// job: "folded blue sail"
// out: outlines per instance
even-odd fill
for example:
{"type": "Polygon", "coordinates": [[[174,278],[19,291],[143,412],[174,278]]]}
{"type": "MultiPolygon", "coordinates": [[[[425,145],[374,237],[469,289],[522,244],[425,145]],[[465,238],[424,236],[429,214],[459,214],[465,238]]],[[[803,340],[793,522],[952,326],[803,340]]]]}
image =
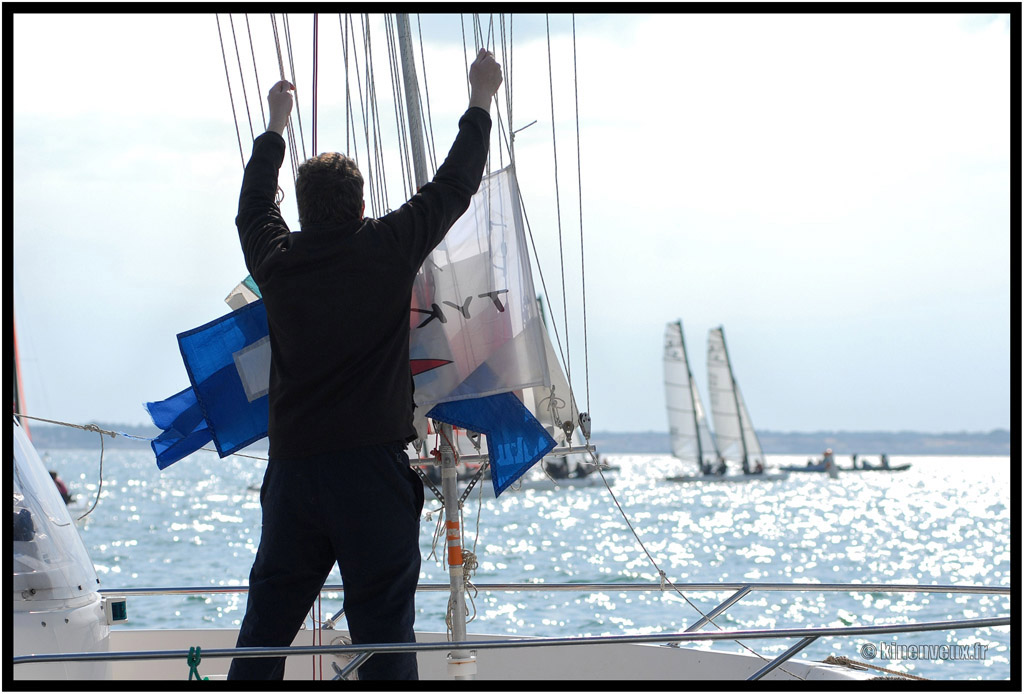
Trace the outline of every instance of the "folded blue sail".
{"type": "Polygon", "coordinates": [[[491,468],[492,483],[496,497],[557,445],[555,441],[540,423],[513,393],[507,392],[485,397],[446,402],[435,405],[426,415],[431,418],[486,435],[491,468]]]}
{"type": "Polygon", "coordinates": [[[145,406],[156,426],[164,431],[150,443],[156,457],[158,468],[163,469],[201,448],[211,441],[212,437],[193,389],[188,388],[164,400],[157,402],[147,402],[145,406]]]}
{"type": "Polygon", "coordinates": [[[179,346],[192,386],[220,457],[227,456],[267,435],[269,406],[268,402],[270,351],[268,324],[263,301],[256,301],[202,326],[178,335],[179,346]]]}

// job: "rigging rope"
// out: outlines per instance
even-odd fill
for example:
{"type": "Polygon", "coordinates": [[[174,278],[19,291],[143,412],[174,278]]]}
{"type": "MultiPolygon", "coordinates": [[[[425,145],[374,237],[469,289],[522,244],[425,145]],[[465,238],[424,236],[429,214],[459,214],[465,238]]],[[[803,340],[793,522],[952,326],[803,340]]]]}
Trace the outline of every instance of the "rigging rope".
{"type": "MultiPolygon", "coordinates": [[[[853,660],[845,656],[839,656],[831,655],[821,662],[828,664],[832,664],[847,667],[859,666],[872,669],[886,673],[896,675],[900,678],[905,678],[917,680],[929,680],[927,678],[895,670],[885,668],[880,666],[853,660]]],[[[885,680],[890,678],[881,678],[885,680]]]]}
{"type": "Polygon", "coordinates": [[[92,431],[100,434],[101,452],[99,466],[99,479],[96,497],[91,507],[81,516],[76,520],[82,520],[94,510],[99,500],[103,482],[103,460],[105,451],[103,439],[104,434],[113,438],[119,435],[128,438],[143,440],[152,440],[147,438],[112,431],[102,430],[96,424],[79,425],[36,417],[23,414],[19,412],[12,413],[20,419],[26,419],[48,423],[61,425],[86,431],[92,431]]]}
{"type": "MultiPolygon", "coordinates": [[[[599,463],[595,461],[596,468],[600,475],[610,496],[637,542],[651,564],[658,572],[662,585],[667,584],[692,608],[704,619],[718,629],[724,632],[724,629],[708,616],[682,592],[660,567],[644,544],[615,495],[599,463]]],[[[739,646],[766,662],[769,659],[739,640],[734,640],[739,646]]],[[[781,666],[777,668],[797,679],[804,679],[781,666]]]]}
{"type": "MultiPolygon", "coordinates": [[[[266,130],[267,121],[263,105],[262,92],[259,80],[259,74],[257,69],[254,44],[252,39],[251,26],[249,21],[248,14],[245,14],[246,24],[249,41],[250,50],[252,58],[257,94],[260,98],[257,99],[260,106],[261,116],[264,130],[266,130]]],[[[247,106],[248,109],[248,101],[247,106]]]]}
{"type": "Polygon", "coordinates": [[[226,53],[224,47],[219,15],[215,14],[219,37],[229,94],[229,99],[234,120],[240,156],[242,163],[243,171],[245,166],[245,158],[240,137],[240,133],[231,84],[230,76],[227,63],[226,53]]]}
{"type": "MultiPolygon", "coordinates": [[[[590,399],[588,339],[586,300],[585,262],[584,253],[583,210],[581,149],[580,142],[578,83],[576,55],[575,13],[572,17],[573,43],[573,72],[576,126],[577,163],[578,198],[579,204],[581,281],[582,289],[582,307],[584,350],[585,385],[587,413],[591,412],[590,399]]],[[[584,430],[585,438],[589,444],[589,431],[584,430]]]]}
{"type": "Polygon", "coordinates": [[[460,19],[462,34],[463,50],[464,66],[466,78],[466,93],[467,102],[471,97],[471,87],[469,79],[468,47],[466,42],[465,25],[465,15],[460,13],[460,19]]]}
{"type": "Polygon", "coordinates": [[[389,13],[385,18],[385,34],[387,41],[387,51],[390,73],[392,93],[399,146],[398,148],[399,162],[405,196],[408,200],[419,185],[411,169],[412,162],[409,153],[411,148],[410,135],[410,130],[407,124],[401,77],[402,66],[399,56],[397,29],[389,13]]]}
{"type": "Polygon", "coordinates": [[[430,169],[435,172],[438,167],[436,157],[436,146],[433,129],[431,114],[429,90],[429,84],[427,80],[427,70],[423,46],[422,31],[419,14],[417,14],[417,28],[420,50],[421,62],[424,79],[424,91],[426,104],[421,103],[421,119],[429,124],[425,130],[429,144],[427,148],[430,164],[430,169]]]}
{"type": "MultiPolygon", "coordinates": [[[[150,442],[157,440],[153,438],[109,430],[100,429],[94,424],[83,425],[31,416],[17,412],[12,413],[21,418],[73,428],[88,431],[95,431],[101,434],[114,438],[118,436],[129,439],[150,442]]],[[[231,455],[265,462],[269,460],[268,458],[238,453],[232,453],[231,455]]],[[[201,448],[197,450],[218,453],[215,448],[201,448]]]]}
{"type": "Polygon", "coordinates": [[[343,42],[346,80],[346,150],[352,152],[352,158],[357,161],[361,160],[358,148],[359,137],[354,131],[351,135],[351,143],[349,147],[349,123],[353,131],[356,130],[355,113],[351,100],[350,75],[355,75],[360,114],[362,115],[363,131],[367,155],[367,160],[359,164],[364,173],[366,184],[369,194],[369,208],[372,214],[377,213],[377,176],[370,158],[370,143],[367,113],[367,106],[364,101],[363,88],[356,47],[356,38],[351,14],[347,14],[343,23],[339,14],[343,42]],[[349,70],[349,52],[351,48],[355,70],[349,70]]]}
{"type": "MultiPolygon", "coordinates": [[[[546,14],[547,44],[549,83],[549,89],[551,108],[552,144],[554,167],[556,214],[558,233],[563,303],[563,313],[566,335],[566,376],[572,390],[571,366],[571,353],[569,337],[567,299],[565,280],[565,269],[562,228],[560,209],[560,199],[556,134],[554,105],[553,76],[551,53],[550,26],[548,16],[546,14]]],[[[571,432],[568,432],[569,439],[571,442],[571,432]]]]}
{"type": "Polygon", "coordinates": [[[375,211],[378,214],[384,213],[388,199],[386,169],[383,162],[382,139],[374,70],[369,15],[363,14],[364,49],[366,69],[367,111],[363,117],[369,116],[369,128],[373,135],[372,166],[376,167],[378,186],[378,205],[375,211]]]}
{"type": "Polygon", "coordinates": [[[232,15],[228,14],[232,37],[239,69],[239,79],[241,84],[243,96],[243,100],[246,105],[246,112],[248,119],[251,137],[254,141],[255,135],[252,120],[251,113],[248,107],[248,100],[241,60],[241,54],[238,45],[237,38],[232,15]]]}
{"type": "MultiPolygon", "coordinates": [[[[287,147],[290,158],[293,175],[293,182],[297,177],[298,163],[295,142],[294,129],[292,125],[292,119],[289,113],[286,130],[288,143],[287,147]]],[[[280,80],[286,79],[280,38],[275,15],[271,14],[270,16],[273,32],[277,57],[278,61],[280,80]]],[[[296,103],[298,100],[296,93],[296,103]]]]}
{"type": "MultiPolygon", "coordinates": [[[[293,85],[297,85],[295,68],[289,20],[287,14],[282,13],[282,17],[289,64],[290,76],[290,81],[293,85]]],[[[299,130],[299,140],[302,150],[302,160],[306,160],[305,140],[302,123],[300,101],[297,97],[294,101],[299,130]]]]}
{"type": "Polygon", "coordinates": [[[314,12],[313,17],[313,45],[312,68],[312,123],[311,146],[312,156],[317,156],[317,108],[318,86],[318,14],[314,12]]]}

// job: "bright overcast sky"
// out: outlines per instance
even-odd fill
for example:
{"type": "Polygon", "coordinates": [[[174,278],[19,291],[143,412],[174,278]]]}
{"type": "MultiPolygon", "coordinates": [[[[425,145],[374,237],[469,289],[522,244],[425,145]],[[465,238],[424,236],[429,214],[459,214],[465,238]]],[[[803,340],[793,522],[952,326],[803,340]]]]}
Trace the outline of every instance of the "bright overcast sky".
{"type": "MultiPolygon", "coordinates": [[[[537,122],[516,136],[519,178],[560,329],[563,323],[549,94],[553,91],[572,377],[581,406],[589,405],[597,431],[666,431],[661,342],[666,321],[682,319],[693,370],[706,400],[706,332],[723,324],[734,369],[756,428],[775,431],[860,430],[977,431],[1010,426],[1010,293],[1010,243],[1011,155],[1010,27],[1008,15],[901,14],[576,16],[576,85],[571,17],[550,17],[554,87],[549,86],[545,19],[517,17],[513,25],[513,128],[537,122]],[[588,364],[583,350],[580,229],[584,236],[588,364]],[[582,184],[577,186],[575,106],[578,91],[582,184]]],[[[189,385],[174,336],[228,312],[222,298],[246,274],[233,222],[242,167],[215,15],[15,15],[13,25],[13,155],[14,263],[13,293],[27,413],[68,422],[149,423],[141,403],[165,398],[189,385]]],[[[433,127],[440,157],[447,151],[466,98],[460,17],[422,18],[433,127]]],[[[338,16],[322,15],[317,149],[344,149],[338,16]]],[[[304,127],[309,128],[312,16],[290,17],[304,127]]],[[[264,93],[277,66],[267,15],[250,15],[264,93]]],[[[237,105],[241,86],[226,14],[221,16],[237,105]]],[[[286,217],[294,221],[290,171],[282,170],[286,217]]],[[[238,111],[245,157],[252,144],[244,106],[238,111]]],[[[251,63],[242,14],[234,16],[244,59],[251,63]]],[[[258,135],[260,94],[249,83],[249,102],[258,135]]]]}

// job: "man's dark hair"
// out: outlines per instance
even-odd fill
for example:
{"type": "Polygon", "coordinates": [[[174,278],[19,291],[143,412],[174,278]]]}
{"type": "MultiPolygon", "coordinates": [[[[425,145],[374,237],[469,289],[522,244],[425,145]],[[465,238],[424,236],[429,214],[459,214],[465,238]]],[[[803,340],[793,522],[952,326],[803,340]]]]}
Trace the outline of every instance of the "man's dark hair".
{"type": "Polygon", "coordinates": [[[301,225],[329,223],[342,223],[361,219],[363,207],[363,178],[355,162],[343,154],[332,152],[308,159],[299,167],[296,180],[296,201],[301,225]]]}

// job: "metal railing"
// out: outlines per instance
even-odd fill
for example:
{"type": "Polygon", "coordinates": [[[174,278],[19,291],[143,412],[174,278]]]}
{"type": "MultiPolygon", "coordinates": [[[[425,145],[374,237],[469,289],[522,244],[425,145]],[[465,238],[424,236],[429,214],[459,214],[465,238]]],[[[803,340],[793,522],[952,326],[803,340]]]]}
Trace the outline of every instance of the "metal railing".
{"type": "MultiPolygon", "coordinates": [[[[761,591],[766,592],[861,592],[991,594],[1012,595],[1012,586],[988,586],[945,584],[885,584],[851,583],[710,582],[701,583],[676,583],[678,589],[690,592],[761,591]]],[[[556,591],[568,591],[573,592],[602,590],[631,592],[642,591],[675,592],[669,585],[656,582],[634,583],[473,583],[473,587],[483,592],[556,591]]],[[[125,595],[223,594],[248,592],[248,586],[195,586],[191,587],[107,589],[99,590],[100,594],[125,595]]],[[[446,583],[430,583],[417,585],[417,592],[449,592],[450,586],[446,583]]],[[[342,584],[325,584],[320,592],[344,592],[342,584]]]]}
{"type": "MultiPolygon", "coordinates": [[[[758,680],[787,661],[820,637],[863,636],[1004,626],[1012,624],[1009,616],[919,623],[849,627],[824,627],[756,630],[729,630],[698,634],[687,632],[669,634],[544,638],[521,638],[481,641],[423,643],[369,644],[325,646],[256,647],[209,649],[202,652],[204,658],[234,658],[327,655],[368,656],[379,653],[497,649],[595,645],[656,643],[667,641],[709,641],[801,638],[800,642],[772,660],[747,679],[758,680]]],[[[172,660],[187,657],[189,650],[93,652],[14,656],[13,665],[36,663],[132,660],[172,660]]]]}
{"type": "MultiPolygon", "coordinates": [[[[295,646],[280,648],[257,647],[214,649],[202,652],[205,658],[230,657],[234,658],[318,655],[350,655],[354,658],[343,671],[336,668],[338,678],[345,677],[374,653],[468,650],[609,644],[630,644],[767,639],[801,639],[781,654],[766,662],[749,680],[759,680],[823,637],[844,637],[1011,626],[1011,616],[865,626],[782,628],[751,630],[723,630],[708,633],[698,631],[753,592],[836,592],[929,593],[1011,595],[1012,587],[1003,586],[834,583],[690,583],[676,586],[689,592],[733,592],[728,597],[682,632],[638,635],[559,637],[517,637],[497,640],[424,643],[295,646]]],[[[676,591],[660,583],[489,583],[473,585],[477,590],[486,592],[555,591],[591,592],[676,591]]],[[[189,655],[186,650],[69,653],[14,656],[13,664],[96,661],[177,659],[189,655]]],[[[248,586],[206,587],[144,588],[99,591],[103,594],[123,596],[145,596],[246,593],[248,586]]],[[[449,592],[449,584],[422,584],[416,592],[449,592]]],[[[325,585],[321,592],[343,592],[342,585],[325,585]]]]}

